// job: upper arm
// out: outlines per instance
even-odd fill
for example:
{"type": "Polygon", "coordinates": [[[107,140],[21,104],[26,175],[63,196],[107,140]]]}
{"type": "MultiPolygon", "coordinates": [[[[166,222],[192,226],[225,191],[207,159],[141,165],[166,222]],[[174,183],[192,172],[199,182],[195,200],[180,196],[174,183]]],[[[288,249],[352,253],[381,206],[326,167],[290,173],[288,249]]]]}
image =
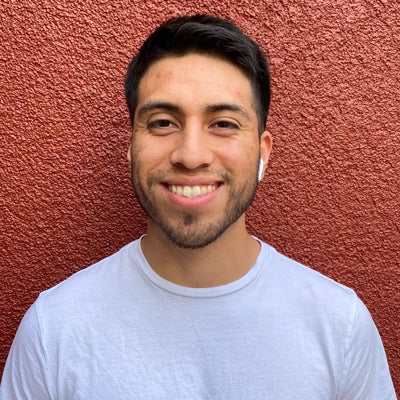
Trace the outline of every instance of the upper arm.
{"type": "Polygon", "coordinates": [[[46,358],[45,351],[41,338],[40,326],[37,314],[35,302],[27,312],[21,322],[15,337],[8,356],[3,375],[0,390],[0,400],[25,400],[39,399],[44,400],[52,398],[49,390],[46,358]]]}
{"type": "Polygon", "coordinates": [[[343,372],[341,396],[339,395],[338,400],[395,400],[396,398],[383,345],[376,327],[369,312],[364,304],[357,297],[357,302],[352,329],[347,345],[345,357],[345,363],[343,372]]]}

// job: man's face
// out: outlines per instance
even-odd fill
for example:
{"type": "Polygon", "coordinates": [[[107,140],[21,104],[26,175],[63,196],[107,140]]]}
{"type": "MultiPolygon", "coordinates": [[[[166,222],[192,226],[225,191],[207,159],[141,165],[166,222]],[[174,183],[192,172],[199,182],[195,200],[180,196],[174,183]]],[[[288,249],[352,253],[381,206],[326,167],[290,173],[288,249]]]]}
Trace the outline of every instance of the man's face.
{"type": "Polygon", "coordinates": [[[249,80],[238,68],[221,59],[195,54],[179,57],[168,57],[153,64],[147,71],[140,82],[138,99],[133,128],[131,154],[131,178],[134,190],[139,202],[149,217],[149,224],[158,229],[175,245],[185,248],[201,248],[208,245],[233,226],[246,210],[252,201],[257,185],[257,174],[260,152],[266,162],[272,145],[270,135],[265,131],[260,140],[257,130],[257,118],[253,103],[253,95],[249,80]]]}

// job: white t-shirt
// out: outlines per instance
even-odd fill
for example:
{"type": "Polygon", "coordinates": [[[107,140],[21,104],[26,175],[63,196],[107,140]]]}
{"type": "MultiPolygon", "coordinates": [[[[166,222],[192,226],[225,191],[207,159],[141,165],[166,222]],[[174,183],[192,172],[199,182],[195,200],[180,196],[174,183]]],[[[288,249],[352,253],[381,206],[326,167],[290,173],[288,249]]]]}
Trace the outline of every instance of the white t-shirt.
{"type": "Polygon", "coordinates": [[[163,279],[154,272],[146,260],[138,240],[127,245],[115,254],[76,274],[53,288],[42,293],[26,314],[19,328],[7,361],[0,392],[0,400],[124,400],[161,399],[186,400],[208,399],[245,400],[392,400],[396,399],[381,340],[368,311],[353,291],[282,255],[264,242],[255,265],[244,277],[230,284],[209,288],[192,288],[179,286],[163,279]]]}

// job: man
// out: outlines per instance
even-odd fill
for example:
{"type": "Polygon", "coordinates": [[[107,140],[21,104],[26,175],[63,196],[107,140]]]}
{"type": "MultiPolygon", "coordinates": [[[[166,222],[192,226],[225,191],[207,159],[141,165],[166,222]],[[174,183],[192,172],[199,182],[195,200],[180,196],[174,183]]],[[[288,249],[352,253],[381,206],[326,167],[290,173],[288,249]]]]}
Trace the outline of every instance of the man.
{"type": "Polygon", "coordinates": [[[132,124],[132,140],[129,154],[132,182],[138,200],[149,217],[146,235],[105,259],[42,294],[25,316],[12,346],[2,382],[1,399],[108,399],[331,399],[394,400],[395,395],[381,341],[369,313],[353,291],[281,255],[268,245],[247,233],[244,214],[251,202],[270,155],[272,139],[265,127],[270,98],[268,67],[259,47],[230,22],[209,16],[199,15],[168,20],[147,39],[129,67],[126,79],[126,96],[132,124]]]}

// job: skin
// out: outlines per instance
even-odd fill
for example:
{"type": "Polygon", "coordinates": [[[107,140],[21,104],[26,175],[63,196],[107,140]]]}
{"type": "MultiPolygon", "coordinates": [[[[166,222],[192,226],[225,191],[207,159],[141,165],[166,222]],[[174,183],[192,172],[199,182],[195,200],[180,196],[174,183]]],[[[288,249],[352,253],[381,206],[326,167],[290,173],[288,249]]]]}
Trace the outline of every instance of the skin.
{"type": "Polygon", "coordinates": [[[190,287],[209,287],[223,285],[238,279],[249,271],[258,256],[260,249],[259,243],[248,234],[245,224],[245,211],[252,201],[257,185],[257,173],[260,156],[264,162],[264,169],[267,164],[272,145],[271,134],[266,130],[259,136],[257,118],[250,81],[238,68],[226,61],[205,55],[191,54],[181,57],[168,57],[153,64],[147,71],[140,82],[138,100],[128,158],[131,164],[132,182],[137,198],[149,216],[146,236],[142,240],[142,250],[149,263],[158,274],[171,282],[190,287]]]}

